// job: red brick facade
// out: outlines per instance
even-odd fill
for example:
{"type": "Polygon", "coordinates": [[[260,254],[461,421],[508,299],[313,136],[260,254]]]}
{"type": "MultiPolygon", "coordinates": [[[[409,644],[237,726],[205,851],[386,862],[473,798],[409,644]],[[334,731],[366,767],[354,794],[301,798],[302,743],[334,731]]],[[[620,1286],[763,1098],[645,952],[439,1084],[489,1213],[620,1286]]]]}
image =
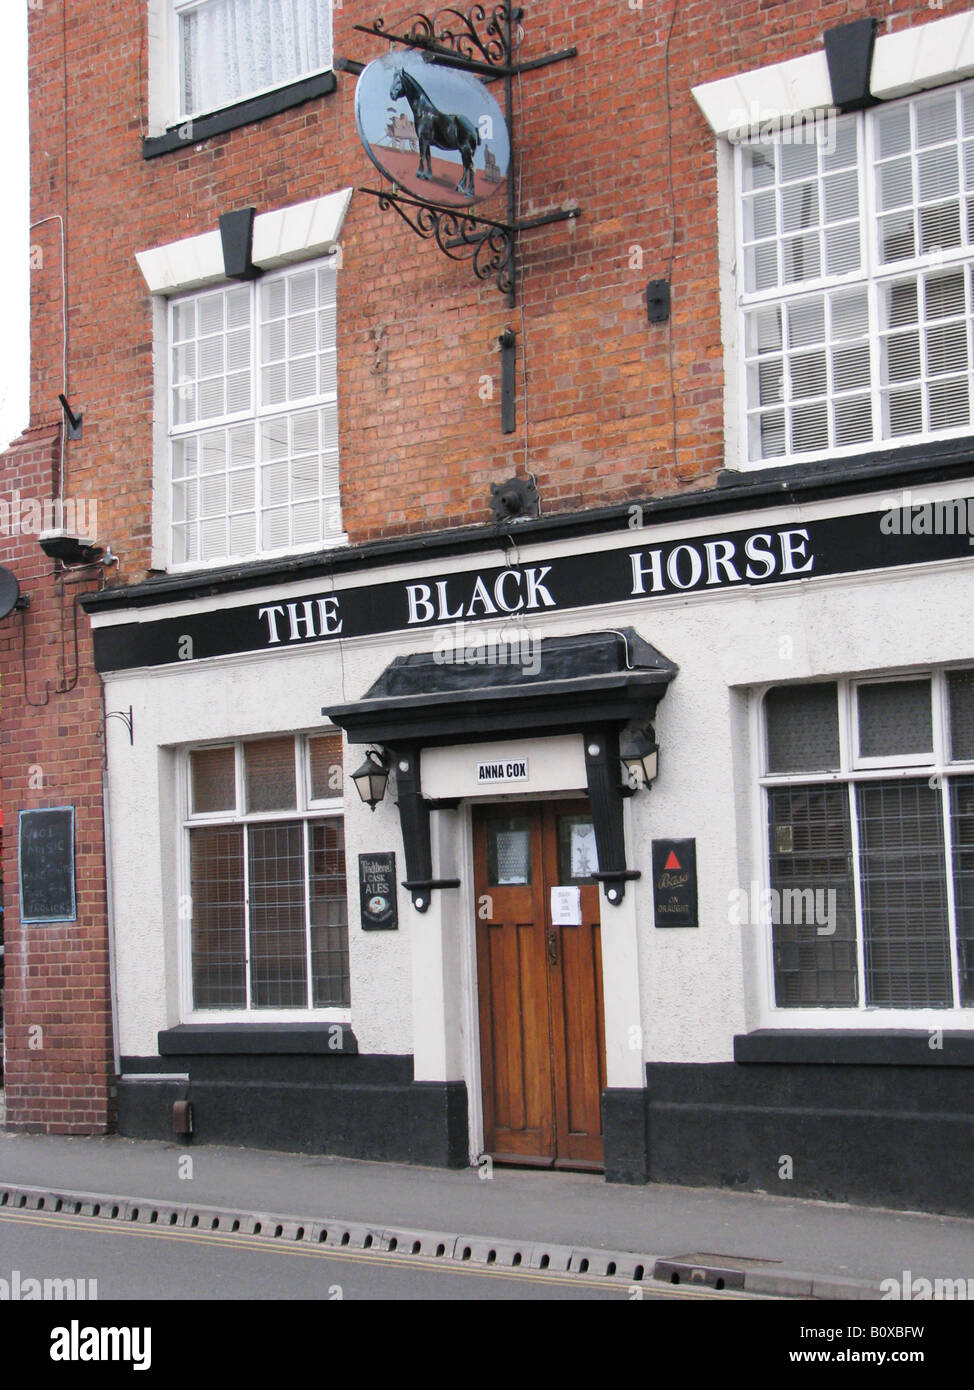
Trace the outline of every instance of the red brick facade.
{"type": "MultiPolygon", "coordinates": [[[[577,45],[578,58],[525,74],[515,85],[521,216],[577,204],[580,218],[524,235],[517,308],[410,233],[372,199],[355,195],[344,226],[339,282],[339,402],[343,516],[351,543],[489,521],[490,484],[521,470],[534,474],[547,512],[571,511],[709,485],[723,465],[723,373],[719,302],[715,141],[690,92],[693,85],[819,49],[824,29],[866,15],[878,16],[880,34],[968,10],[963,0],[895,4],[842,0],[809,8],[762,0],[733,4],[605,0],[598,4],[527,5],[523,58],[577,45]],[[501,435],[499,334],[509,325],[517,333],[517,431],[501,435]],[[672,323],[647,325],[644,295],[648,279],[673,280],[672,323]],[[493,399],[482,400],[483,377],[493,379],[493,399]]],[[[146,3],[48,0],[30,11],[32,220],[65,218],[69,399],[84,415],[83,438],[65,443],[65,497],[97,499],[100,537],[121,557],[106,582],[137,583],[150,573],[153,388],[151,300],[134,256],[144,249],[213,230],[221,213],[246,205],[267,212],[350,186],[379,186],[354,130],[354,78],[340,72],[336,93],[169,155],[143,160],[140,139],[148,130],[146,3]]],[[[101,790],[103,723],[99,682],[92,669],[88,622],[74,603],[83,586],[57,583],[34,535],[5,537],[2,556],[32,603],[0,624],[6,907],[6,1092],[8,1126],[72,1132],[99,1132],[111,1124],[111,1026],[101,790]],[[17,917],[17,813],[69,802],[76,807],[78,921],[20,931],[17,917]]],[[[2,496],[49,498],[56,494],[62,341],[59,225],[50,220],[33,230],[31,428],[2,460],[2,496]]],[[[368,60],[385,47],[352,29],[383,10],[362,0],[335,7],[335,55],[368,60]]]]}

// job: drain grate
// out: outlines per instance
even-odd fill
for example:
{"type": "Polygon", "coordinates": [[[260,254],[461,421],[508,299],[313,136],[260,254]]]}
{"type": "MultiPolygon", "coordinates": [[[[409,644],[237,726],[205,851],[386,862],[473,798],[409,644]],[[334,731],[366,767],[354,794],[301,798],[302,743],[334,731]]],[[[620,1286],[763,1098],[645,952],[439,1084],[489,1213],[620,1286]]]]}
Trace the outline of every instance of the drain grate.
{"type": "Polygon", "coordinates": [[[175,1228],[354,1250],[369,1250],[460,1264],[592,1276],[626,1284],[643,1283],[650,1278],[655,1256],[629,1253],[543,1242],[518,1242],[505,1239],[376,1225],[342,1220],[303,1219],[293,1216],[89,1193],[41,1189],[0,1183],[0,1208],[92,1217],[160,1228],[175,1228]]]}
{"type": "MultiPolygon", "coordinates": [[[[730,1290],[745,1290],[746,1266],[769,1265],[778,1262],[700,1254],[661,1259],[652,1255],[532,1241],[517,1242],[506,1239],[363,1223],[339,1219],[303,1218],[288,1214],[247,1211],[150,1199],[43,1189],[0,1182],[0,1209],[48,1212],[165,1229],[173,1228],[280,1242],[415,1257],[452,1264],[540,1271],[599,1278],[617,1285],[652,1285],[653,1281],[730,1290]]],[[[774,1293],[767,1285],[755,1293],[774,1293]]]]}

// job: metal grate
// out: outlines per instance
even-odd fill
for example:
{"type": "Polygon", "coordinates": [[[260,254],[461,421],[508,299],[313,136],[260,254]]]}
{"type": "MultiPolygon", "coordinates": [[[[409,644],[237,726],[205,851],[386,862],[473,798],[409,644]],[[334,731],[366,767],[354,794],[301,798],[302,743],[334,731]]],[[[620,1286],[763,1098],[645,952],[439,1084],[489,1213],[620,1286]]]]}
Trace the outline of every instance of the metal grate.
{"type": "Polygon", "coordinates": [[[941,797],[926,781],[898,780],[857,785],[856,792],[859,827],[867,1005],[883,1007],[928,1007],[953,1005],[941,797]]]}
{"type": "Polygon", "coordinates": [[[305,918],[303,829],[301,822],[250,825],[248,831],[250,909],[251,1003],[254,1008],[301,1008],[307,1006],[307,952],[305,918]]]}
{"type": "Polygon", "coordinates": [[[313,1006],[349,1005],[348,912],[343,821],[337,817],[309,824],[309,888],[313,1006]]]}
{"type": "Polygon", "coordinates": [[[962,1006],[974,1005],[974,777],[951,779],[950,796],[956,924],[958,948],[960,1001],[962,1006]]]}
{"type": "Polygon", "coordinates": [[[243,1008],[246,1002],[245,967],[245,922],[243,836],[241,827],[197,827],[190,831],[192,926],[192,971],[194,1004],[199,1009],[243,1008]]]}
{"type": "Polygon", "coordinates": [[[848,794],[843,785],[773,788],[769,793],[770,882],[774,893],[773,949],[776,1003],[780,1007],[849,1007],[858,1004],[857,945],[848,794]]]}

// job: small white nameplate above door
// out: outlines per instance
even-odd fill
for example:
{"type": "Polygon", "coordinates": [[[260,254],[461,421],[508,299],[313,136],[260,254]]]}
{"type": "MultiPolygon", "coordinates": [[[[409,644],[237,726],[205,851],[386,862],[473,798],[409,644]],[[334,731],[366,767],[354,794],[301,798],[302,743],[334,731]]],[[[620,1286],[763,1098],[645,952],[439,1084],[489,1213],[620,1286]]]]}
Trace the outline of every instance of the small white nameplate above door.
{"type": "Polygon", "coordinates": [[[477,785],[491,785],[499,783],[522,782],[529,781],[528,760],[524,758],[480,762],[477,766],[477,785]]]}

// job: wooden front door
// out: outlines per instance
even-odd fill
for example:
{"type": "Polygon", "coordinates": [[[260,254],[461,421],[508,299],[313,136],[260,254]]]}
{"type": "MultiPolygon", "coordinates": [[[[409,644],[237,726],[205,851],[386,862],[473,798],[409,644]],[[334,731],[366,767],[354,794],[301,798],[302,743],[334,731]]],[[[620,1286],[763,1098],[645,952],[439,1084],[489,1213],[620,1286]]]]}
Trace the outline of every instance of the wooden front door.
{"type": "Polygon", "coordinates": [[[605,1083],[604,1028],[598,883],[590,877],[597,864],[588,803],[554,802],[542,806],[512,804],[475,809],[474,830],[478,978],[485,1149],[496,1161],[544,1166],[601,1169],[603,1160],[600,1099],[605,1083]],[[552,922],[550,888],[560,885],[580,888],[581,924],[556,926],[552,922]]]}

